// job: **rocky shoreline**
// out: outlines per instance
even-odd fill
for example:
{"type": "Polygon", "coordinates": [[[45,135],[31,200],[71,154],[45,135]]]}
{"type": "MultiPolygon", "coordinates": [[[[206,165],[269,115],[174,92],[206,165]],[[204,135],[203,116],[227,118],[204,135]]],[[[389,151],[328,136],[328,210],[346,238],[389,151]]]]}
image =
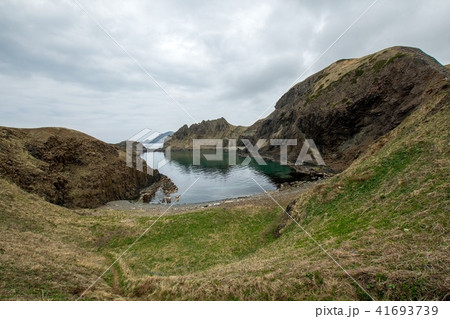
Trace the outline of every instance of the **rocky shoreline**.
{"type": "MultiPolygon", "coordinates": [[[[140,195],[138,201],[146,204],[150,203],[154,199],[157,192],[160,191],[164,194],[162,201],[164,203],[170,204],[172,202],[172,198],[170,195],[177,192],[178,188],[173,182],[170,178],[164,175],[161,175],[161,179],[148,187],[145,188],[140,191],[140,195]]],[[[178,202],[179,196],[175,196],[173,200],[178,202]]]]}
{"type": "Polygon", "coordinates": [[[163,213],[170,207],[166,214],[176,214],[192,212],[216,207],[221,208],[258,207],[278,207],[273,198],[283,206],[285,206],[298,197],[302,193],[324,181],[299,181],[295,182],[282,184],[279,189],[267,192],[271,197],[264,193],[258,193],[253,195],[242,197],[225,199],[218,201],[209,201],[205,202],[188,204],[164,203],[145,203],[141,200],[136,201],[128,200],[112,201],[99,208],[100,210],[119,211],[126,211],[129,213],[133,213],[145,215],[159,215],[163,213]]]}

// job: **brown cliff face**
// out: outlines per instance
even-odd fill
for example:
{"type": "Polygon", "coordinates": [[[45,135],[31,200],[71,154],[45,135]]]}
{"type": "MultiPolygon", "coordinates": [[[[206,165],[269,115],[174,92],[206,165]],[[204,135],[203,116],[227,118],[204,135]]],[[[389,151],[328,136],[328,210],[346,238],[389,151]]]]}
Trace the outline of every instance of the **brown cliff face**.
{"type": "Polygon", "coordinates": [[[39,195],[52,203],[71,208],[95,208],[111,200],[130,199],[139,196],[139,189],[146,187],[159,180],[160,176],[158,172],[151,176],[131,168],[126,167],[124,152],[97,139],[76,131],[59,128],[19,129],[0,127],[0,175],[12,181],[25,190],[39,195]]]}
{"type": "MultiPolygon", "coordinates": [[[[445,67],[419,49],[406,47],[392,47],[368,56],[356,59],[346,59],[338,61],[293,87],[279,99],[274,110],[267,118],[259,120],[249,127],[234,126],[222,119],[195,124],[190,127],[186,125],[179,129],[165,146],[183,149],[192,148],[192,138],[250,139],[254,145],[258,139],[267,139],[266,143],[260,151],[260,155],[279,160],[279,146],[270,146],[268,140],[273,139],[297,139],[297,147],[289,147],[288,159],[291,163],[295,163],[305,138],[313,139],[325,161],[327,168],[337,172],[344,170],[348,166],[376,140],[396,127],[419,106],[427,102],[444,89],[448,88],[450,76],[449,65],[445,67]]],[[[239,146],[244,145],[238,141],[239,146]]]]}
{"type": "Polygon", "coordinates": [[[240,126],[234,126],[227,122],[224,118],[219,118],[221,119],[203,121],[197,124],[193,124],[189,127],[185,125],[175,132],[171,138],[163,145],[166,147],[171,146],[173,150],[180,149],[192,149],[192,139],[224,139],[224,146],[226,146],[228,139],[237,139],[246,129],[246,127],[240,126]]]}
{"type": "MultiPolygon", "coordinates": [[[[418,49],[401,47],[393,47],[377,53],[357,59],[340,60],[296,85],[283,95],[277,103],[274,112],[265,119],[259,122],[250,135],[253,141],[261,138],[270,139],[299,139],[298,146],[290,149],[289,160],[295,162],[305,138],[313,139],[320,151],[327,165],[336,171],[343,170],[368,147],[371,143],[397,126],[413,111],[443,89],[449,86],[449,71],[435,60],[418,49]]],[[[260,151],[263,154],[277,158],[280,147],[267,145],[260,151]]]]}

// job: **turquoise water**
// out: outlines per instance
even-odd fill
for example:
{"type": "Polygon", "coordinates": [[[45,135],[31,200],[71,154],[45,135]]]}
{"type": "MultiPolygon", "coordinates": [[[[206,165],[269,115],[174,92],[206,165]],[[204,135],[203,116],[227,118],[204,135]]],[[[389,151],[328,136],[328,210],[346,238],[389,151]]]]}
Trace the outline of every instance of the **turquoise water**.
{"type": "MultiPolygon", "coordinates": [[[[159,171],[170,178],[177,186],[179,190],[177,193],[171,195],[173,198],[184,193],[181,197],[178,203],[183,204],[217,201],[225,199],[247,196],[263,192],[261,188],[254,180],[256,180],[266,191],[275,190],[277,183],[294,180],[294,172],[290,167],[266,160],[267,165],[258,165],[254,159],[247,165],[243,165],[244,158],[237,157],[236,165],[229,165],[228,153],[224,153],[224,160],[216,161],[208,161],[202,155],[200,165],[193,165],[193,151],[174,151],[171,155],[171,159],[163,166],[159,168],[159,171]],[[198,181],[188,190],[187,190],[194,182],[198,177],[198,181]]],[[[146,160],[150,167],[156,168],[159,161],[167,160],[163,152],[152,152],[147,154],[146,160]]],[[[157,193],[153,202],[160,202],[164,194],[157,193]]]]}

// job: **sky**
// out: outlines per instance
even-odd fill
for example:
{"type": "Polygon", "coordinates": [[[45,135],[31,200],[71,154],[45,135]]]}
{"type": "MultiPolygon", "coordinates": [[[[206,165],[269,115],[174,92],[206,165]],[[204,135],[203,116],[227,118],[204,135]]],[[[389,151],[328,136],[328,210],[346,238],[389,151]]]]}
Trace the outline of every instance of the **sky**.
{"type": "Polygon", "coordinates": [[[12,127],[64,127],[79,130],[107,142],[119,142],[146,128],[161,132],[176,130],[183,125],[221,117],[236,125],[249,125],[273,111],[276,101],[295,83],[320,70],[339,59],[359,57],[396,45],[418,47],[444,64],[450,63],[450,1],[442,0],[379,0],[373,5],[374,0],[313,1],[287,0],[270,1],[130,0],[126,1],[68,0],[1,0],[0,5],[0,125],[12,127]]]}

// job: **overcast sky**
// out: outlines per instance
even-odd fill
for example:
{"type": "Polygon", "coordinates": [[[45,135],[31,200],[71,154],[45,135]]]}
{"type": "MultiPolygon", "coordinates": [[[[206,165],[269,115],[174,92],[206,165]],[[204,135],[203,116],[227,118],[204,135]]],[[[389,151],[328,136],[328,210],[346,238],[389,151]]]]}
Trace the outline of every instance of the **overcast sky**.
{"type": "MultiPolygon", "coordinates": [[[[136,61],[127,56],[72,0],[9,1],[1,0],[0,5],[0,125],[18,127],[60,126],[79,130],[109,142],[118,142],[145,128],[160,131],[175,130],[184,124],[224,116],[231,124],[250,125],[268,108],[270,114],[276,101],[328,46],[369,7],[373,0],[316,1],[225,1],[141,0],[115,1],[78,0],[81,5],[136,61]],[[142,66],[167,91],[169,98],[138,65],[142,66]],[[190,115],[179,108],[174,98],[190,115]]],[[[418,47],[444,64],[450,63],[450,1],[379,0],[301,79],[339,59],[363,56],[391,46],[402,45],[418,47]]]]}

